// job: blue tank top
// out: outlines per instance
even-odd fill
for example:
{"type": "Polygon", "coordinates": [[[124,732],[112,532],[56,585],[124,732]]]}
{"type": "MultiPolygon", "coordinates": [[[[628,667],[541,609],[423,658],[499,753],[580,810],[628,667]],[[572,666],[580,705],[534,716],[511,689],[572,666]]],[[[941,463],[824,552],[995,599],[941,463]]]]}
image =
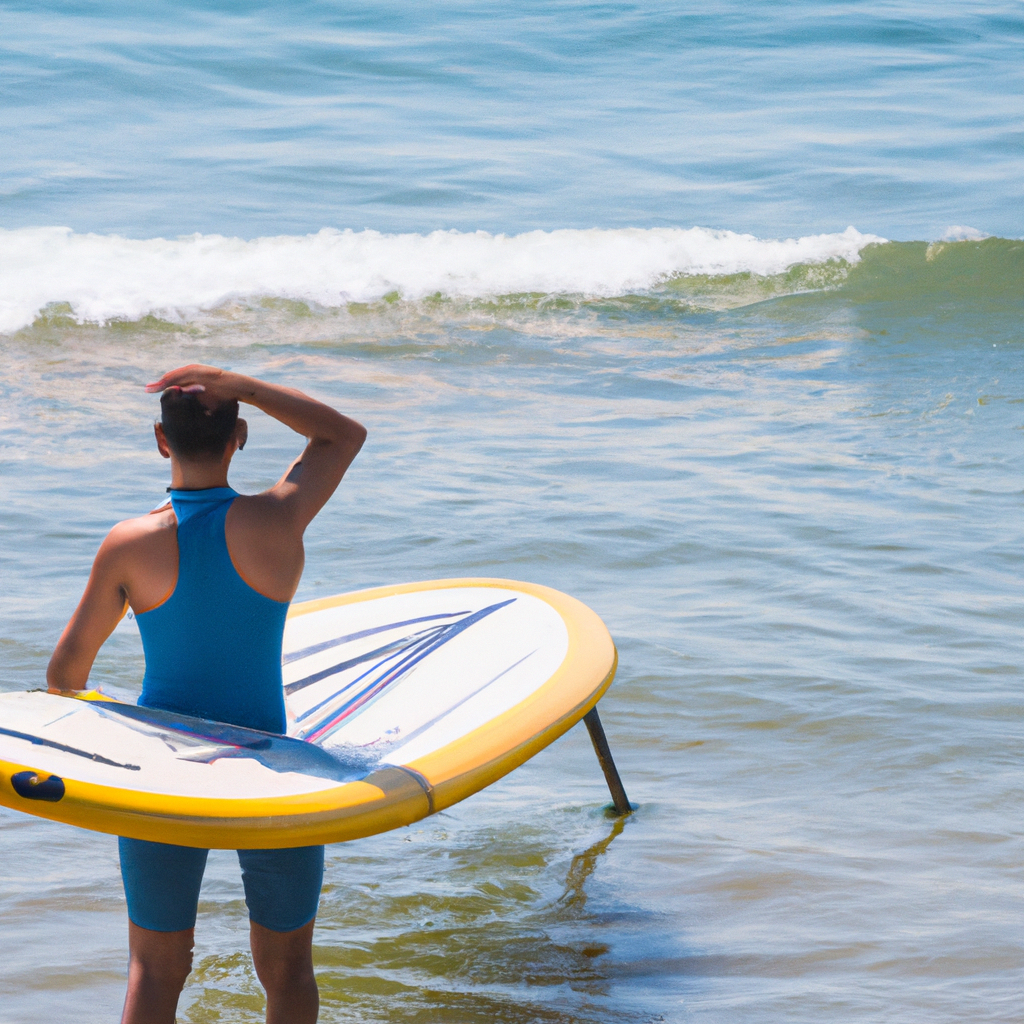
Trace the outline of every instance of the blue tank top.
{"type": "Polygon", "coordinates": [[[161,604],[137,616],[146,664],[140,705],[281,734],[286,728],[282,681],[282,638],[289,602],[277,602],[257,592],[242,579],[230,559],[225,536],[225,518],[238,492],[228,487],[193,491],[171,490],[171,502],[177,518],[178,576],[174,591],[161,604]]]}

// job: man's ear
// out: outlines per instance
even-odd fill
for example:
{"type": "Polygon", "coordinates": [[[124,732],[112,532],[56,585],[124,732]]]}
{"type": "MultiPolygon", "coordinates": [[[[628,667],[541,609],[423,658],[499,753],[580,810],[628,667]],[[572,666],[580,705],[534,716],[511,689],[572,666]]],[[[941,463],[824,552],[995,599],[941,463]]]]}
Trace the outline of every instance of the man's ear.
{"type": "Polygon", "coordinates": [[[158,449],[161,455],[166,459],[170,458],[171,454],[161,422],[154,423],[154,432],[158,449]]]}
{"type": "Polygon", "coordinates": [[[239,418],[236,423],[235,436],[237,443],[237,449],[242,451],[248,438],[248,426],[246,420],[239,418]]]}

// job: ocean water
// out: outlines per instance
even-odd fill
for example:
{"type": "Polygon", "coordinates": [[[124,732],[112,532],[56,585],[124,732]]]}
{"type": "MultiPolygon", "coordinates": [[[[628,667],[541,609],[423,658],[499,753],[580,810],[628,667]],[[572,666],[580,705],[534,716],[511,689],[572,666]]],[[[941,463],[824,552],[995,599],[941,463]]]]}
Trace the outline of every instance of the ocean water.
{"type": "MultiPolygon", "coordinates": [[[[365,422],[370,437],[338,493],[310,529],[300,599],[411,579],[482,574],[532,580],[575,594],[602,615],[620,648],[620,672],[600,711],[636,813],[617,821],[582,726],[487,791],[413,827],[331,848],[314,950],[325,1021],[407,1024],[730,1024],[1018,1022],[1024,953],[1024,660],[1021,649],[1024,236],[1024,11],[1018,3],[540,4],[137,4],[91,3],[0,3],[0,125],[0,689],[36,688],[106,529],[155,505],[168,481],[150,432],[158,404],[141,386],[174,364],[207,361],[302,388],[365,422]]],[[[0,810],[0,911],[8,940],[0,964],[0,1024],[116,1021],[125,985],[126,923],[113,839],[0,810]]],[[[195,969],[178,1012],[188,1024],[252,1024],[264,1018],[246,947],[246,914],[233,854],[213,853],[202,895],[195,969]]],[[[289,431],[256,412],[231,482],[242,491],[267,487],[299,448],[289,431]]],[[[137,690],[143,666],[137,635],[125,622],[99,655],[92,678],[137,690]]]]}

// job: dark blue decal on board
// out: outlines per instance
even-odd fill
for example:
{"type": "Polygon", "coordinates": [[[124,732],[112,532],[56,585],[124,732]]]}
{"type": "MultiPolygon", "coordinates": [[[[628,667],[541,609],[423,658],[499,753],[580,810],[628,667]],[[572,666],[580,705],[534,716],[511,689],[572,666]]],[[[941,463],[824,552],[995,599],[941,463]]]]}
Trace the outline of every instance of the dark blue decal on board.
{"type": "Polygon", "coordinates": [[[65,785],[61,778],[55,775],[46,776],[32,771],[24,771],[14,774],[11,778],[11,783],[16,793],[24,798],[49,802],[59,802],[65,794],[65,785]]]}

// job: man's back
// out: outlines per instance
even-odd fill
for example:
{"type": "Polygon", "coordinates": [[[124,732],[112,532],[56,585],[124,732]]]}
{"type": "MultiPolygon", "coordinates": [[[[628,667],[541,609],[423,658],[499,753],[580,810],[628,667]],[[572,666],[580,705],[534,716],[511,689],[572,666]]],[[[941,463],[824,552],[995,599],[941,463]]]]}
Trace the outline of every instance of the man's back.
{"type": "Polygon", "coordinates": [[[143,642],[146,670],[140,704],[178,713],[278,733],[286,732],[281,665],[282,640],[289,601],[274,599],[253,588],[240,571],[227,546],[225,520],[239,497],[231,488],[171,491],[172,508],[176,521],[177,575],[164,598],[152,608],[138,610],[137,621],[143,642]]]}
{"type": "MultiPolygon", "coordinates": [[[[290,601],[297,588],[304,564],[303,538],[282,524],[278,509],[280,502],[271,492],[257,495],[239,495],[228,510],[224,525],[228,552],[236,570],[256,591],[275,601],[290,601]]],[[[178,519],[169,502],[149,514],[123,521],[113,528],[104,546],[109,557],[117,561],[117,574],[123,577],[128,604],[137,616],[154,607],[174,590],[179,568],[178,519]]]]}

